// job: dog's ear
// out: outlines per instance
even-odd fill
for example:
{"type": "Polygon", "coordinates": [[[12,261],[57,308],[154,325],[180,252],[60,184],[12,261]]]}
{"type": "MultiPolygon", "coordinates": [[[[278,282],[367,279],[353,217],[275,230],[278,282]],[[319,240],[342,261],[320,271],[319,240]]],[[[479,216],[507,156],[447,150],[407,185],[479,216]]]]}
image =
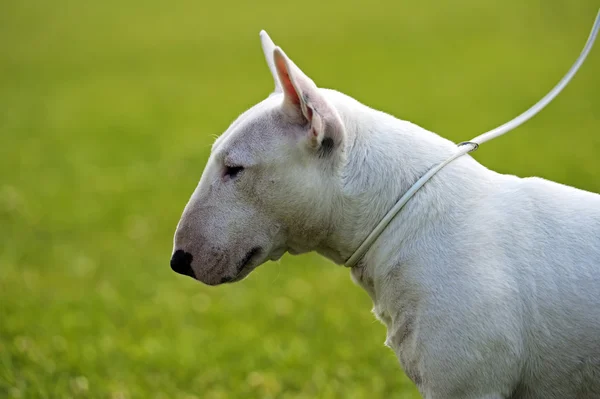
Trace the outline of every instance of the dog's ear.
{"type": "Polygon", "coordinates": [[[325,98],[313,81],[298,68],[279,47],[275,47],[273,55],[274,64],[284,97],[284,107],[287,113],[309,126],[309,133],[308,137],[310,146],[320,150],[320,154],[327,155],[335,148],[340,146],[343,136],[343,125],[337,111],[325,98]]]}
{"type": "Polygon", "coordinates": [[[278,78],[277,73],[274,62],[274,58],[273,54],[276,46],[269,36],[265,30],[261,30],[260,35],[261,43],[267,64],[270,70],[274,80],[275,86],[274,93],[281,93],[282,91],[281,85],[278,78]]]}

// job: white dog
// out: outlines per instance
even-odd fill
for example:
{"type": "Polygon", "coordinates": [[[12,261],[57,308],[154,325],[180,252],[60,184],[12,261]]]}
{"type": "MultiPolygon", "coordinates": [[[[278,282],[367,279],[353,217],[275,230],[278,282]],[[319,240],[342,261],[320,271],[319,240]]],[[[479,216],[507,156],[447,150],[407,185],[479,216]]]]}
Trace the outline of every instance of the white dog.
{"type": "MultiPolygon", "coordinates": [[[[524,179],[492,172],[466,154],[435,175],[409,202],[351,271],[353,279],[371,295],[375,314],[388,328],[386,344],[394,350],[403,368],[425,398],[600,398],[600,196],[538,178],[524,179]]],[[[449,157],[457,148],[453,143],[415,125],[370,108],[339,92],[319,88],[261,31],[264,52],[275,81],[276,92],[241,115],[214,144],[209,161],[176,229],[171,268],[211,285],[241,280],[265,261],[278,259],[287,251],[294,254],[315,251],[342,265],[408,188],[429,169],[449,157]]]]}

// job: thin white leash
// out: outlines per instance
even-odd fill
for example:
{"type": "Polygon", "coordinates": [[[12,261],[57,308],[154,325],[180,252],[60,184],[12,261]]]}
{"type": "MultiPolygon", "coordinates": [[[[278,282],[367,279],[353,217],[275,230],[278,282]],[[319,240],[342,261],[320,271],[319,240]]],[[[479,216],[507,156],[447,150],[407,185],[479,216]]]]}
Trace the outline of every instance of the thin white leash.
{"type": "Polygon", "coordinates": [[[478,149],[479,145],[502,135],[516,128],[531,118],[539,112],[559,94],[570,81],[577,72],[585,60],[593,45],[600,27],[600,10],[597,15],[593,26],[584,48],[576,61],[567,73],[551,91],[533,106],[523,113],[506,123],[474,138],[469,141],[463,142],[458,144],[456,152],[446,160],[432,168],[416,182],[413,185],[398,201],[394,206],[383,218],[375,228],[366,238],[345,263],[345,267],[353,267],[366,252],[388,225],[404,206],[423,185],[440,170],[449,163],[465,154],[472,152],[478,149]]]}

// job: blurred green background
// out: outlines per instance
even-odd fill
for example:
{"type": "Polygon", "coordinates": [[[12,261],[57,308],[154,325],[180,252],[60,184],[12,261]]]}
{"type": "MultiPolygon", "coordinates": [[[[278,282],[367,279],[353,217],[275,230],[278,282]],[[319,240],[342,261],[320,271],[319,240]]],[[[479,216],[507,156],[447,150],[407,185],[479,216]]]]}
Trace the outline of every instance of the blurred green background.
{"type": "MultiPolygon", "coordinates": [[[[418,394],[401,371],[393,353],[383,346],[386,330],[370,315],[371,300],[350,280],[348,271],[310,254],[267,264],[239,284],[210,288],[172,272],[168,266],[176,223],[202,172],[212,141],[237,115],[272,92],[272,82],[260,48],[258,33],[263,28],[320,86],[338,89],[365,103],[421,125],[455,141],[466,140],[517,115],[544,95],[566,72],[582,48],[599,5],[597,0],[417,1],[322,1],[284,2],[116,0],[2,0],[0,7],[0,398],[417,398],[418,394]]],[[[474,156],[490,168],[522,176],[537,175],[599,193],[600,187],[600,48],[598,44],[574,81],[542,114],[511,134],[482,147],[474,156]]]]}

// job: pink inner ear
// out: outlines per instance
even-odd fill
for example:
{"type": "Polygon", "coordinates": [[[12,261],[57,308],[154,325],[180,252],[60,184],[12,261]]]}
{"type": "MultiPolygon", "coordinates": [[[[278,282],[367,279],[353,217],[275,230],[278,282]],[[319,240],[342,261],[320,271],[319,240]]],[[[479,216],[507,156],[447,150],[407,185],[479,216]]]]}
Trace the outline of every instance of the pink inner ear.
{"type": "Polygon", "coordinates": [[[298,94],[291,80],[287,67],[285,60],[280,56],[275,56],[275,62],[278,73],[283,89],[285,96],[295,105],[300,105],[300,99],[298,94]]]}

